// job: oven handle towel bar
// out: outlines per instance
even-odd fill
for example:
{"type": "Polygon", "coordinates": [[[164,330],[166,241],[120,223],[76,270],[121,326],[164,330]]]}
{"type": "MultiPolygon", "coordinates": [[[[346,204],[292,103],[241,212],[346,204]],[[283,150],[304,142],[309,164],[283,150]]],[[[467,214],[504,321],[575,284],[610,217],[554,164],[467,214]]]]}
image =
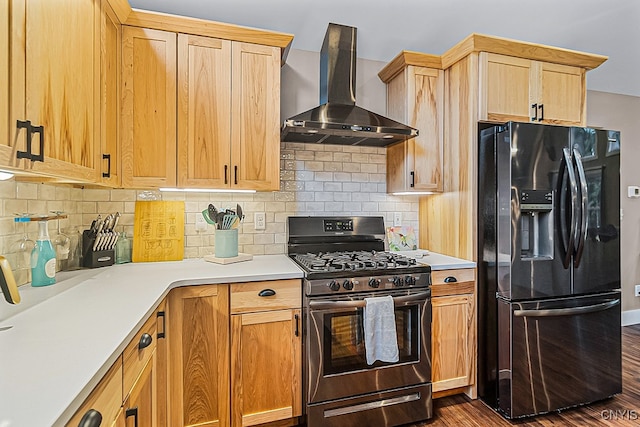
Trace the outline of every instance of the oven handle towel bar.
{"type": "MultiPolygon", "coordinates": [[[[356,300],[354,301],[309,301],[309,307],[311,308],[320,310],[322,309],[361,308],[365,307],[365,300],[356,300]]],[[[426,299],[426,298],[430,297],[430,292],[422,292],[416,294],[394,297],[394,305],[406,305],[412,302],[426,299]]]]}

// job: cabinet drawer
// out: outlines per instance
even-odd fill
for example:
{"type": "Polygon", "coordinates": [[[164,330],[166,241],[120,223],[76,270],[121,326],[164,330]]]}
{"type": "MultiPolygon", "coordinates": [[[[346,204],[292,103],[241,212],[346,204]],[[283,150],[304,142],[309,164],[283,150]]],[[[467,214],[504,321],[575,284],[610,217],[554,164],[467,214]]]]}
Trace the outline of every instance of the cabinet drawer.
{"type": "Polygon", "coordinates": [[[123,352],[123,395],[126,399],[132,388],[147,362],[151,357],[156,347],[156,341],[157,319],[154,312],[143,326],[138,332],[123,352]]]}
{"type": "Polygon", "coordinates": [[[93,410],[98,411],[102,417],[105,425],[111,425],[111,422],[116,419],[119,410],[123,402],[122,389],[122,378],[123,366],[122,357],[119,357],[114,364],[67,424],[67,426],[74,427],[79,425],[82,418],[88,411],[93,410]]]}
{"type": "Polygon", "coordinates": [[[471,268],[466,269],[444,270],[432,271],[432,297],[461,294],[467,294],[474,293],[475,289],[475,269],[471,268]],[[444,282],[448,277],[455,278],[455,281],[451,282],[444,282]]]}
{"type": "Polygon", "coordinates": [[[289,280],[268,281],[232,284],[230,300],[231,314],[260,311],[285,309],[301,307],[301,292],[302,294],[301,282],[298,278],[289,280]]]}

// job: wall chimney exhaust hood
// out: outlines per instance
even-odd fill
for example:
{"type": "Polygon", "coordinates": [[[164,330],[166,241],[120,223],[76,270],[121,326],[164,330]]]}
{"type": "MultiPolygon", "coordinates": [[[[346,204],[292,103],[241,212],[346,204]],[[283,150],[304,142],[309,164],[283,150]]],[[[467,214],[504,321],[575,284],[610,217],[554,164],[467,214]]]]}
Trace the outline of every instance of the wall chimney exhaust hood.
{"type": "Polygon", "coordinates": [[[281,133],[281,141],[318,143],[344,145],[374,146],[382,147],[417,136],[418,130],[362,108],[355,105],[356,51],[356,28],[330,23],[327,29],[320,54],[320,106],[294,116],[284,122],[281,133]]]}

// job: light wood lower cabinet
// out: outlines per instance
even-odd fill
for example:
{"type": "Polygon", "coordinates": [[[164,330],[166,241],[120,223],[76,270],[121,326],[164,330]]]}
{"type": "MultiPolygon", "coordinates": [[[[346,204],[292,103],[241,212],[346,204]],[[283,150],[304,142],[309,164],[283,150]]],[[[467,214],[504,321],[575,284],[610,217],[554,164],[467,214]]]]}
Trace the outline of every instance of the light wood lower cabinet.
{"type": "Polygon", "coordinates": [[[168,381],[169,399],[169,426],[175,427],[188,426],[229,426],[229,289],[227,285],[201,285],[174,289],[169,295],[169,316],[167,320],[167,337],[170,355],[168,381]]]}
{"type": "Polygon", "coordinates": [[[286,281],[264,282],[231,285],[231,313],[238,313],[231,316],[231,338],[232,426],[242,427],[289,419],[299,416],[302,408],[301,395],[301,292],[299,279],[286,281]]]}
{"type": "Polygon", "coordinates": [[[476,336],[475,269],[461,269],[459,270],[445,270],[432,272],[433,283],[432,288],[432,384],[434,397],[438,397],[463,392],[473,398],[476,398],[476,361],[477,353],[476,336]]]}

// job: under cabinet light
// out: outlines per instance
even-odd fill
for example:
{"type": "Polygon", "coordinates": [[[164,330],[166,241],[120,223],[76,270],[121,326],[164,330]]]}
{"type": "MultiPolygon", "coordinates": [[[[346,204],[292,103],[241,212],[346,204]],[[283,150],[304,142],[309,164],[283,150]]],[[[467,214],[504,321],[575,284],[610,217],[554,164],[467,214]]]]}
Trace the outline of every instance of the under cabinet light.
{"type": "Polygon", "coordinates": [[[219,193],[254,193],[257,191],[255,190],[231,189],[215,189],[193,188],[159,188],[159,191],[164,192],[196,192],[219,193]]]}
{"type": "Polygon", "coordinates": [[[397,196],[416,195],[429,195],[436,194],[433,192],[426,191],[424,192],[395,192],[391,194],[397,196]]]}
{"type": "Polygon", "coordinates": [[[14,174],[9,172],[4,171],[0,171],[0,181],[8,180],[14,177],[14,174]]]}

